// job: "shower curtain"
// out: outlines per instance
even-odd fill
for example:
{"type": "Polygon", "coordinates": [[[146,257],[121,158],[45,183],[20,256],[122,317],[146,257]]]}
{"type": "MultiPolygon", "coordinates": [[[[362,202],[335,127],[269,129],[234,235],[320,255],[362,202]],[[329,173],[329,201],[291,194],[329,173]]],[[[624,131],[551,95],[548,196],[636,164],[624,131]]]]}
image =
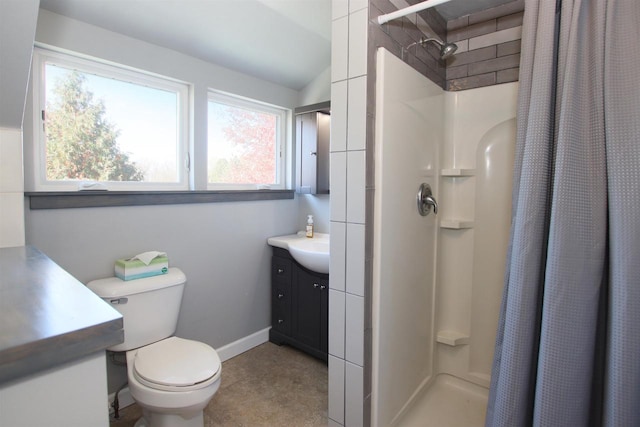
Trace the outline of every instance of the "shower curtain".
{"type": "Polygon", "coordinates": [[[486,426],[640,426],[640,2],[633,0],[526,0],[523,28],[516,158],[515,162],[511,236],[501,313],[496,342],[486,426]]]}

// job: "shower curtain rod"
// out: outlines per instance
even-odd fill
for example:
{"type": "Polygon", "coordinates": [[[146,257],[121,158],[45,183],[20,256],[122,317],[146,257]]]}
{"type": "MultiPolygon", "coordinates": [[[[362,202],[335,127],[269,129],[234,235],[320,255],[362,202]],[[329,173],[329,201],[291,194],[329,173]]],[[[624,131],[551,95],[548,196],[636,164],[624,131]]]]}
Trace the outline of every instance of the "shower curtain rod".
{"type": "Polygon", "coordinates": [[[445,3],[449,2],[451,0],[427,0],[422,2],[384,15],[380,15],[378,18],[378,23],[381,25],[395,19],[403,17],[412,13],[419,12],[426,9],[445,3]]]}

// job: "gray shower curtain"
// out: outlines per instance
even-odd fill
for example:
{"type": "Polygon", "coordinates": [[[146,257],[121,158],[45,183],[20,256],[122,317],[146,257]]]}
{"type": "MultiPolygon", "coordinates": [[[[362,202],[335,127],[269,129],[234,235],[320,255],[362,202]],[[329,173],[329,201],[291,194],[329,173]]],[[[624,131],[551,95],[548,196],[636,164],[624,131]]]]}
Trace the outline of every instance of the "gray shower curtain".
{"type": "Polygon", "coordinates": [[[526,0],[522,39],[517,144],[514,177],[512,228],[501,313],[495,350],[486,426],[640,426],[640,0],[526,0]]]}

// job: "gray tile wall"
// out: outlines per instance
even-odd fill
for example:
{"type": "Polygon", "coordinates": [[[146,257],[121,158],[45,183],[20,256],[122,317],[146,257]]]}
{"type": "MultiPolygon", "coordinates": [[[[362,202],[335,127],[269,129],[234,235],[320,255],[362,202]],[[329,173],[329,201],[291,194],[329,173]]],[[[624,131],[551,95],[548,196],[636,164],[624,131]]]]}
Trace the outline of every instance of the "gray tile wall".
{"type": "Polygon", "coordinates": [[[501,6],[479,12],[453,20],[447,22],[447,41],[457,43],[459,48],[455,56],[448,59],[446,65],[446,80],[445,89],[452,91],[468,89],[510,82],[518,80],[520,55],[520,44],[524,5],[524,0],[517,0],[501,6]]]}
{"type": "MultiPolygon", "coordinates": [[[[377,16],[398,10],[392,0],[370,0],[369,11],[369,77],[375,77],[375,48],[384,47],[446,90],[455,91],[509,82],[518,80],[520,54],[520,43],[524,4],[524,0],[516,0],[504,5],[445,22],[432,8],[379,26],[376,21],[377,16]],[[445,62],[439,58],[439,50],[433,43],[423,47],[416,45],[406,48],[426,35],[456,43],[459,47],[457,53],[445,62]],[[421,24],[420,17],[428,26],[421,24]]],[[[370,90],[375,83],[375,78],[369,78],[370,90]]],[[[421,0],[406,0],[410,4],[417,3],[421,0]]]]}
{"type": "MultiPolygon", "coordinates": [[[[415,45],[407,49],[408,46],[425,36],[438,38],[442,40],[446,38],[446,22],[434,9],[430,9],[388,22],[382,25],[378,25],[376,20],[377,16],[399,10],[391,0],[370,0],[369,7],[369,17],[370,21],[369,32],[369,53],[370,63],[375,69],[375,48],[384,47],[398,57],[402,59],[418,71],[446,89],[446,63],[439,58],[439,49],[433,44],[429,44],[425,47],[415,45]]],[[[410,4],[418,3],[422,0],[406,0],[410,4]]]]}

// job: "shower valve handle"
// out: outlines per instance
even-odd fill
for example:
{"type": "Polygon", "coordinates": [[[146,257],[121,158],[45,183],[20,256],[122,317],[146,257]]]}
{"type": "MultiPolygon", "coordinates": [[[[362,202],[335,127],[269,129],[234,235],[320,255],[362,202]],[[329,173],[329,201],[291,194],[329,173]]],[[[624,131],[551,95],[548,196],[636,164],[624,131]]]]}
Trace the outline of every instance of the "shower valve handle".
{"type": "Polygon", "coordinates": [[[438,205],[435,199],[431,196],[427,196],[424,201],[428,206],[432,206],[434,214],[437,214],[438,212],[438,205]]]}
{"type": "Polygon", "coordinates": [[[417,203],[418,211],[421,216],[426,216],[430,213],[432,206],[435,215],[438,211],[438,205],[435,199],[432,195],[430,184],[422,183],[419,188],[417,196],[417,203]]]}

